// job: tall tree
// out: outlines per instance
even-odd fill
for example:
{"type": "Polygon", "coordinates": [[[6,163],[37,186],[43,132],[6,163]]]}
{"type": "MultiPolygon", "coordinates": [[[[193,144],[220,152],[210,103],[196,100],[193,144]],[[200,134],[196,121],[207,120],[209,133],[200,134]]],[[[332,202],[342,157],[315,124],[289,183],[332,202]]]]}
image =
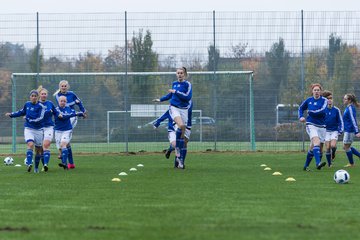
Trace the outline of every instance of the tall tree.
{"type": "Polygon", "coordinates": [[[130,49],[130,55],[131,67],[132,71],[137,72],[145,72],[156,71],[158,66],[158,54],[152,50],[153,41],[152,40],[151,33],[148,29],[143,37],[143,31],[141,28],[138,33],[133,35],[132,42],[130,49]]]}
{"type": "Polygon", "coordinates": [[[335,58],[336,54],[340,51],[341,45],[341,37],[336,36],[336,34],[332,33],[331,34],[329,37],[329,47],[327,59],[328,77],[328,78],[332,78],[334,74],[335,62],[335,58]]]}
{"type": "Polygon", "coordinates": [[[208,60],[207,69],[210,71],[218,70],[219,59],[220,57],[220,53],[219,49],[217,49],[214,45],[210,45],[208,48],[208,60]]]}
{"type": "Polygon", "coordinates": [[[266,64],[267,64],[269,74],[268,81],[268,87],[278,94],[274,95],[279,97],[279,93],[280,87],[283,83],[285,85],[287,80],[289,67],[289,52],[285,50],[285,46],[283,38],[279,38],[279,41],[273,44],[269,52],[265,53],[266,64]]]}
{"type": "Polygon", "coordinates": [[[41,45],[35,47],[29,51],[29,62],[30,68],[33,73],[35,73],[39,70],[40,73],[42,71],[42,67],[44,62],[44,58],[42,48],[41,50],[41,45]],[[38,63],[38,59],[39,57],[39,62],[38,63]],[[39,56],[38,55],[39,53],[39,56]]]}
{"type": "MultiPolygon", "coordinates": [[[[351,50],[345,42],[345,44],[341,44],[340,50],[336,53],[335,58],[334,73],[333,77],[335,90],[339,90],[337,91],[338,93],[340,89],[343,91],[349,92],[353,92],[356,85],[352,84],[352,74],[354,70],[354,66],[353,57],[350,50],[351,50]]],[[[341,95],[334,96],[337,101],[337,102],[341,102],[343,93],[341,93],[341,95]]]]}
{"type": "Polygon", "coordinates": [[[126,62],[125,55],[125,47],[121,47],[117,45],[116,45],[113,50],[108,50],[108,54],[105,58],[104,61],[105,71],[109,72],[118,71],[123,71],[125,68],[125,60],[126,62]]]}

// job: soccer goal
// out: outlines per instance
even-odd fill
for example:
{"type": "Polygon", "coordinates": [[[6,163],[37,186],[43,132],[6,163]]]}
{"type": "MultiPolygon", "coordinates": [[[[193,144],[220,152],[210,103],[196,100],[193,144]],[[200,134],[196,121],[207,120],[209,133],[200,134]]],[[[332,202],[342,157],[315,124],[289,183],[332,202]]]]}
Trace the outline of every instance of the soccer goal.
{"type": "MultiPolygon", "coordinates": [[[[52,95],[58,88],[59,81],[64,79],[68,80],[70,87],[82,101],[88,112],[88,118],[84,120],[80,119],[74,131],[72,143],[77,144],[78,151],[87,152],[101,152],[158,151],[167,140],[160,131],[149,131],[142,129],[143,125],[150,122],[157,117],[153,116],[134,117],[135,111],[132,106],[153,104],[152,99],[161,97],[166,94],[172,83],[176,78],[175,72],[96,72],[90,73],[13,73],[11,78],[12,84],[12,111],[20,109],[27,100],[29,91],[41,85],[49,90],[49,100],[54,100],[52,95]]],[[[189,79],[193,88],[194,116],[194,124],[199,127],[191,141],[204,143],[192,145],[194,151],[203,151],[209,149],[217,150],[252,151],[256,150],[255,139],[254,108],[253,95],[253,71],[223,71],[209,72],[189,72],[189,79]]],[[[12,141],[13,152],[16,152],[17,143],[23,143],[23,119],[11,119],[7,123],[9,127],[4,137],[10,137],[12,141]]]]}

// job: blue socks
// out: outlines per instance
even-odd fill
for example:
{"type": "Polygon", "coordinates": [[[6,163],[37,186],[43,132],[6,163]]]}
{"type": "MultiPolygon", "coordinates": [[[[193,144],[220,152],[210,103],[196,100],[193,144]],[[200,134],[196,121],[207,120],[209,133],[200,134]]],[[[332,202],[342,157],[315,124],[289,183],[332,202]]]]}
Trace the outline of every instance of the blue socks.
{"type": "Polygon", "coordinates": [[[181,138],[181,129],[178,129],[176,132],[176,151],[179,158],[182,159],[181,152],[182,148],[183,150],[184,144],[184,140],[185,139],[181,138]]]}
{"type": "Polygon", "coordinates": [[[40,163],[41,155],[35,155],[35,169],[38,169],[40,163]]]}
{"type": "Polygon", "coordinates": [[[313,151],[316,163],[316,167],[317,166],[320,164],[321,160],[320,146],[314,146],[313,151]]]}
{"type": "Polygon", "coordinates": [[[66,147],[61,149],[62,153],[61,156],[62,154],[62,164],[66,166],[67,164],[68,153],[68,149],[66,147]]]}
{"type": "Polygon", "coordinates": [[[326,152],[326,159],[329,167],[330,165],[331,167],[331,152],[329,151],[330,152],[326,152]]]}
{"type": "Polygon", "coordinates": [[[358,157],[360,158],[360,153],[356,148],[352,147],[350,148],[352,153],[358,157]]]}
{"type": "Polygon", "coordinates": [[[26,154],[26,160],[27,158],[26,163],[27,165],[31,165],[32,163],[33,154],[33,150],[31,149],[27,149],[26,154]]]}
{"type": "Polygon", "coordinates": [[[346,153],[348,160],[350,164],[354,164],[353,155],[351,148],[350,150],[346,151],[346,153]]]}
{"type": "Polygon", "coordinates": [[[70,164],[74,164],[72,152],[71,146],[69,146],[68,148],[67,146],[68,154],[68,160],[70,164]]]}
{"type": "Polygon", "coordinates": [[[309,150],[308,151],[305,164],[304,167],[305,168],[307,168],[310,164],[312,160],[312,159],[314,156],[313,151],[309,150]]]}
{"type": "Polygon", "coordinates": [[[43,156],[43,162],[44,160],[43,165],[47,164],[45,165],[48,165],[50,158],[50,151],[49,150],[45,150],[43,156]]]}
{"type": "Polygon", "coordinates": [[[171,152],[175,150],[173,146],[172,145],[171,143],[168,149],[169,152],[171,152]]]}

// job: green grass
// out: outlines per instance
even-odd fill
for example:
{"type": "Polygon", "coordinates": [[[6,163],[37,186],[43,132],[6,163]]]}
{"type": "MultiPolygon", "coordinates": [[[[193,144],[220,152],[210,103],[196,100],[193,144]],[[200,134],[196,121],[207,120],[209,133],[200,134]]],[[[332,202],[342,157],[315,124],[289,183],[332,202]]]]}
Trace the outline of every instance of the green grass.
{"type": "MultiPolygon", "coordinates": [[[[137,152],[141,151],[152,152],[161,152],[168,143],[169,142],[129,142],[127,146],[125,142],[109,143],[102,143],[98,142],[94,143],[72,143],[71,144],[77,152],[90,153],[113,153],[126,152],[126,146],[129,152],[137,152]]],[[[301,151],[303,146],[302,142],[256,142],[256,151],[301,151]]],[[[216,142],[216,150],[221,151],[252,151],[251,144],[248,142],[216,142]]],[[[200,142],[192,141],[188,148],[192,151],[205,151],[209,149],[215,150],[215,142],[200,142]]],[[[12,152],[12,144],[0,144],[0,154],[8,154],[12,152]]],[[[24,153],[26,150],[26,145],[23,143],[17,143],[16,148],[16,153],[24,153]]],[[[52,144],[52,150],[56,150],[55,144],[52,144]]],[[[307,141],[304,145],[306,148],[309,144],[307,141]]],[[[357,146],[356,142],[353,146],[357,146]]]]}
{"type": "MultiPolygon", "coordinates": [[[[189,153],[186,170],[173,169],[172,162],[157,154],[148,154],[124,156],[76,156],[77,169],[65,171],[55,166],[57,161],[52,159],[49,172],[36,174],[26,172],[24,167],[0,166],[1,195],[0,200],[0,239],[144,239],[148,240],[171,239],[305,239],[354,239],[358,234],[360,204],[357,203],[360,196],[360,168],[348,169],[352,179],[349,184],[340,185],[333,182],[333,172],[346,163],[344,153],[339,151],[335,164],[336,168],[307,172],[302,170],[305,154],[293,153],[189,153]],[[140,163],[146,165],[135,172],[127,171],[140,163]],[[263,171],[262,162],[271,167],[273,171],[263,171]],[[286,182],[285,177],[294,177],[297,182],[286,182]],[[271,176],[274,171],[281,171],[283,176],[271,176]],[[113,177],[120,177],[122,182],[111,182],[113,177]],[[124,177],[118,176],[122,170],[130,174],[124,177]]],[[[23,157],[15,157],[16,163],[23,164],[23,157]]]]}

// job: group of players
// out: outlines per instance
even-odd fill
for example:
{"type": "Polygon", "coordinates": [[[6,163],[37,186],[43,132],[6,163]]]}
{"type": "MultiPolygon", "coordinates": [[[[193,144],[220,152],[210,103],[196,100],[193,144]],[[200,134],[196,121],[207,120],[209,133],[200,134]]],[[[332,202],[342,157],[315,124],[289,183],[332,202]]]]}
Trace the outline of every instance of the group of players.
{"type": "Polygon", "coordinates": [[[50,146],[54,136],[55,130],[55,136],[56,146],[59,151],[59,157],[61,160],[59,166],[66,170],[75,168],[72,151],[70,143],[72,136],[72,132],[77,123],[77,117],[86,117],[87,113],[81,101],[74,92],[69,91],[70,86],[67,80],[61,80],[59,83],[59,88],[54,94],[57,107],[48,99],[48,90],[40,86],[35,90],[31,90],[29,94],[30,101],[26,101],[23,108],[15,112],[4,114],[9,117],[14,118],[23,116],[25,120],[24,127],[24,136],[27,147],[26,154],[26,163],[27,171],[31,172],[33,164],[34,149],[35,147],[34,170],[35,173],[39,173],[39,165],[41,160],[44,171],[48,172],[50,157],[50,146]],[[75,105],[78,105],[80,112],[75,112],[75,105]]]}
{"type": "Polygon", "coordinates": [[[169,109],[160,117],[153,122],[155,128],[159,127],[161,122],[167,119],[168,121],[168,137],[170,145],[165,154],[166,158],[170,158],[171,152],[175,150],[174,168],[185,169],[185,160],[187,153],[187,144],[190,138],[191,130],[191,121],[193,104],[192,101],[192,84],[187,80],[188,76],[187,70],[184,66],[176,70],[177,81],[172,82],[172,88],[168,90],[168,94],[165,95],[158,99],[152,101],[157,102],[170,101],[169,109]]]}
{"type": "Polygon", "coordinates": [[[313,158],[315,158],[316,168],[319,170],[326,165],[326,162],[321,161],[324,142],[326,149],[325,154],[326,154],[327,165],[331,167],[335,158],[337,140],[339,135],[343,134],[343,147],[349,162],[345,167],[351,167],[355,166],[353,155],[354,155],[360,158],[360,152],[355,148],[351,146],[355,137],[360,137],[359,131],[356,118],[356,108],[360,107],[355,95],[351,93],[344,94],[343,101],[345,108],[343,115],[339,109],[333,105],[333,94],[329,91],[323,91],[322,87],[318,82],[310,86],[312,96],[303,101],[298,110],[299,117],[299,121],[306,124],[306,131],[310,138],[310,146],[308,150],[303,170],[310,171],[309,166],[313,158]],[[307,117],[303,117],[304,111],[307,111],[307,117]]]}

